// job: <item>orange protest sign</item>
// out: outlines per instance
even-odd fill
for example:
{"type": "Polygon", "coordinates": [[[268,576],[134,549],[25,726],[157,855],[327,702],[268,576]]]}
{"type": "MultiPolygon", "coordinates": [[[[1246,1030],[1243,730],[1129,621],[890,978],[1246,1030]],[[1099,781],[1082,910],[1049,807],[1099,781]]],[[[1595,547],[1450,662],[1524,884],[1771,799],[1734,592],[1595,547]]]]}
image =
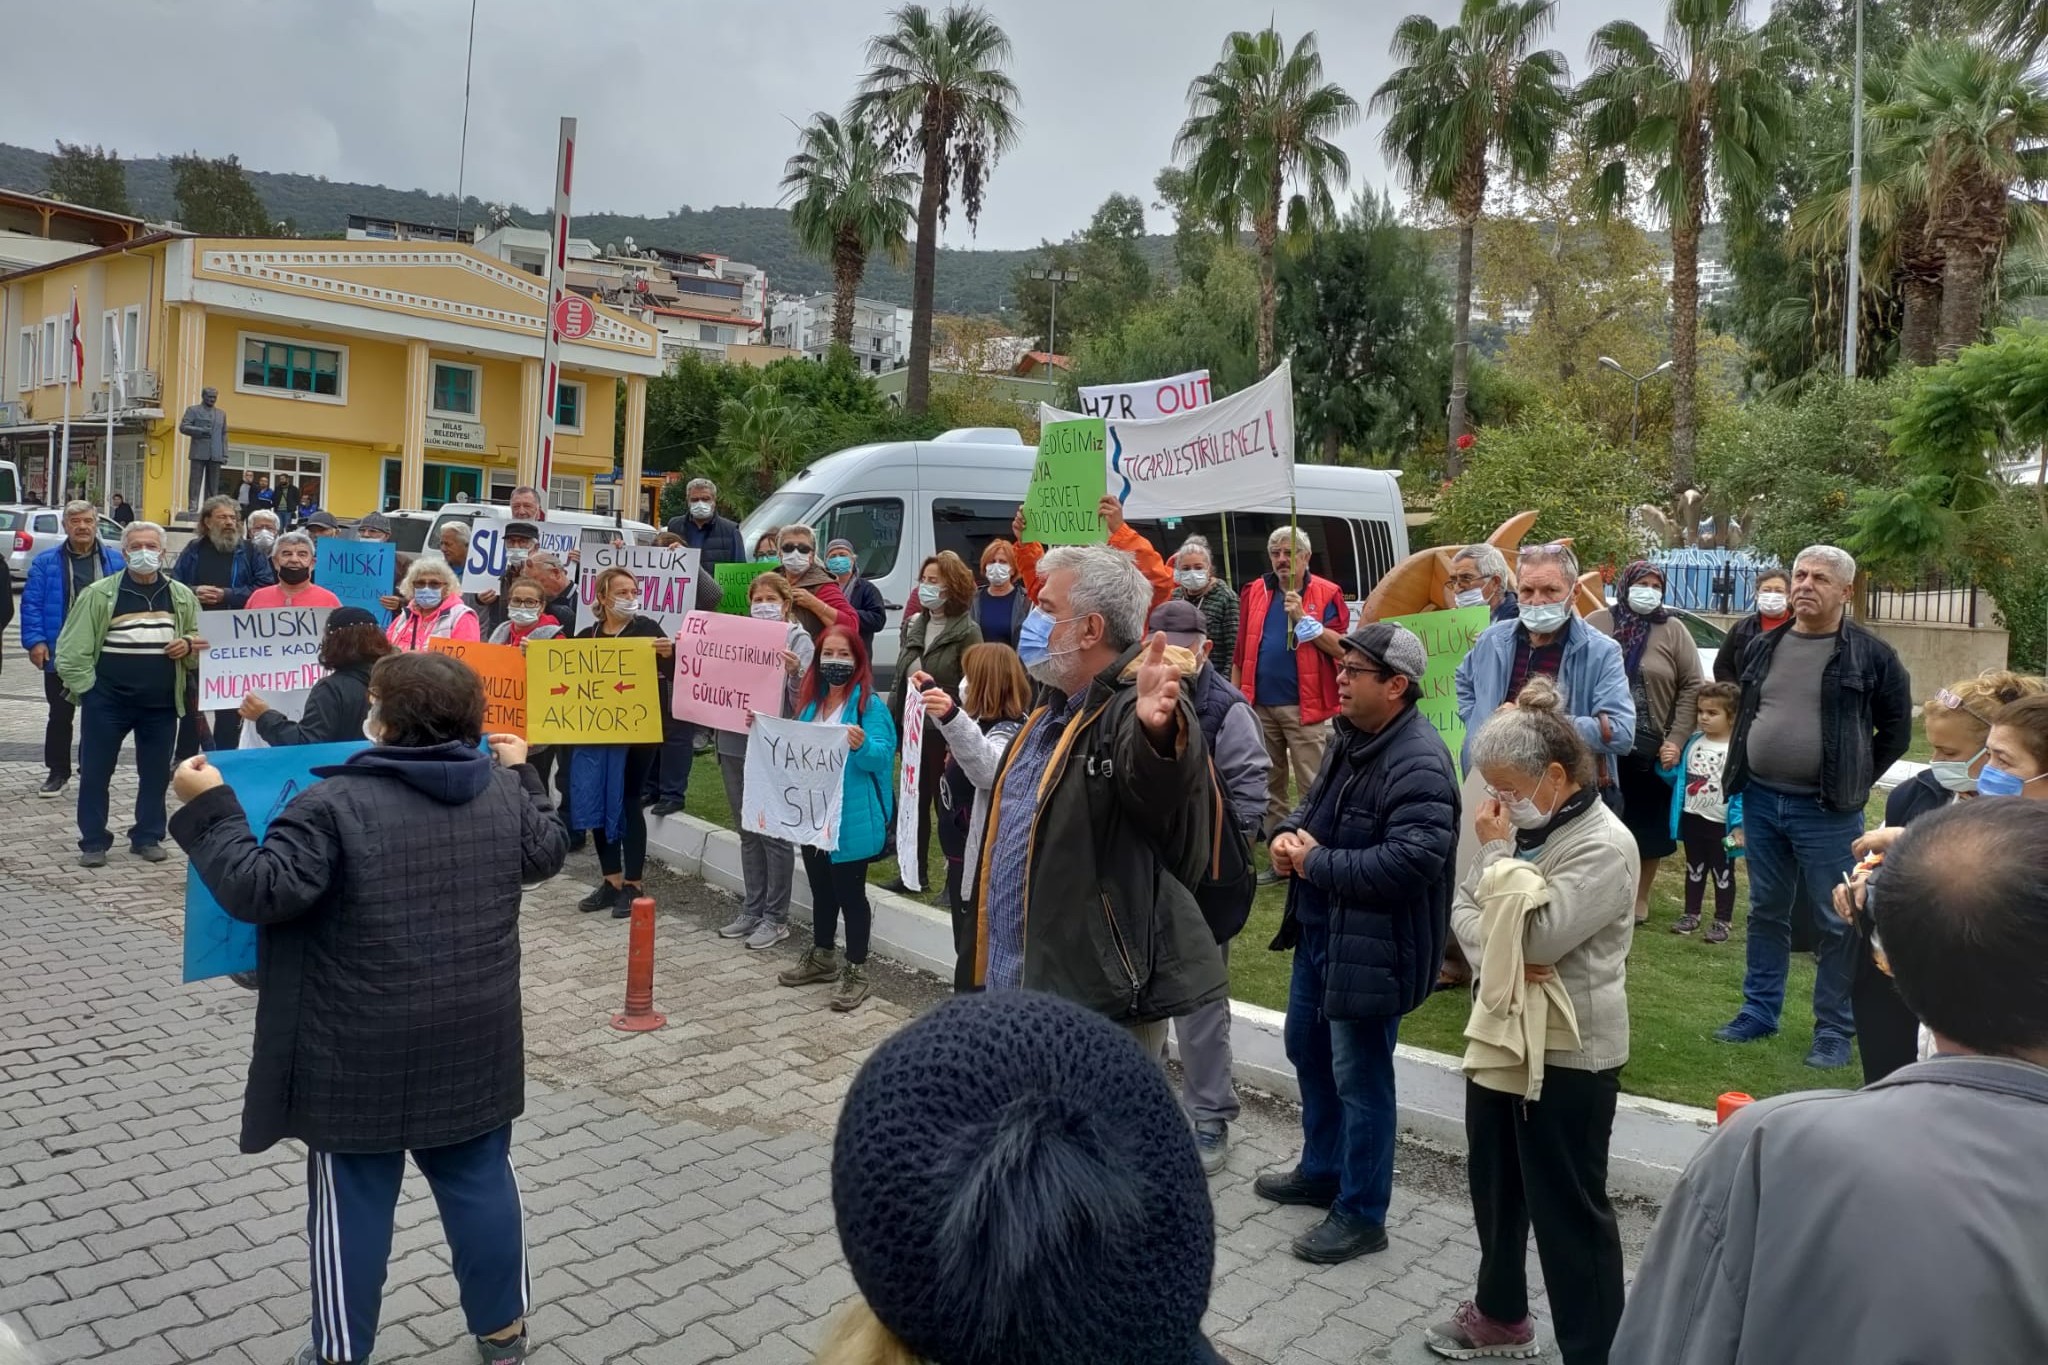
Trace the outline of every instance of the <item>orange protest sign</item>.
{"type": "Polygon", "coordinates": [[[527,669],[524,655],[520,647],[436,638],[429,641],[428,649],[458,658],[477,673],[483,683],[486,700],[484,726],[486,733],[511,733],[527,737],[526,690],[527,669]]]}

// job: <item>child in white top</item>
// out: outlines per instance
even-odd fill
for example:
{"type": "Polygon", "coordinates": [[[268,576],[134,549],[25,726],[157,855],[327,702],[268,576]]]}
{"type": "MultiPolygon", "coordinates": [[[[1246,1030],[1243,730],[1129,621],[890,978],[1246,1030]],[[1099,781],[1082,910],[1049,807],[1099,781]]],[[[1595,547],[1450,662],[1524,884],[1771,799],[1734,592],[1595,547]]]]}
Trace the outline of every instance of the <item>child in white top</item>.
{"type": "Polygon", "coordinates": [[[1740,845],[1740,797],[1729,800],[1722,784],[1741,690],[1735,683],[1704,684],[1698,696],[1698,729],[1686,746],[1677,765],[1662,774],[1673,783],[1672,835],[1681,841],[1687,858],[1686,911],[1673,927],[1675,934],[1691,934],[1700,928],[1707,881],[1712,878],[1715,896],[1715,916],[1704,937],[1708,943],[1723,943],[1729,938],[1735,903],[1732,859],[1740,845]]]}

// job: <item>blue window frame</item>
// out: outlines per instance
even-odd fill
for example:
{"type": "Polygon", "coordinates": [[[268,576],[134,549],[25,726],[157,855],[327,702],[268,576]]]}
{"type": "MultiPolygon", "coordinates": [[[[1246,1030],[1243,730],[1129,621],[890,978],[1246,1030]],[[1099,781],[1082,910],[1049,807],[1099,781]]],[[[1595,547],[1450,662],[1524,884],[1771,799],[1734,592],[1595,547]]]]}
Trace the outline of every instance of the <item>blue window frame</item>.
{"type": "Polygon", "coordinates": [[[242,386],[332,397],[339,397],[341,361],[341,352],[318,347],[250,339],[244,343],[242,386]]]}

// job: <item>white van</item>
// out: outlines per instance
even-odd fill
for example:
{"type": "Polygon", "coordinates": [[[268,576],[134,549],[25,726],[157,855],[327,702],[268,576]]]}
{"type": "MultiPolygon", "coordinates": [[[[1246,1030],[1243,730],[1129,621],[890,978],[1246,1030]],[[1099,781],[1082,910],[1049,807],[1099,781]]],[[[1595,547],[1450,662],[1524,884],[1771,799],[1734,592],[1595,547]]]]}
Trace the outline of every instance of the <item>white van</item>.
{"type": "MultiPolygon", "coordinates": [[[[816,461],[787,482],[744,521],[741,538],[750,549],[764,529],[800,522],[814,528],[821,552],[829,539],[844,537],[856,546],[860,573],[879,587],[889,611],[889,621],[874,639],[875,668],[885,679],[893,676],[903,609],[924,558],[950,548],[974,568],[989,541],[1010,536],[1012,519],[1027,490],[1035,452],[1014,429],[975,428],[950,431],[928,442],[887,443],[853,448],[816,461]]],[[[1398,475],[1391,471],[1301,464],[1295,469],[1299,524],[1312,543],[1312,570],[1337,582],[1354,603],[1409,553],[1398,475]]],[[[1193,517],[1130,523],[1165,555],[1172,555],[1190,533],[1207,536],[1222,573],[1227,546],[1229,582],[1238,587],[1269,570],[1265,546],[1268,533],[1288,522],[1285,504],[1193,517]]]]}

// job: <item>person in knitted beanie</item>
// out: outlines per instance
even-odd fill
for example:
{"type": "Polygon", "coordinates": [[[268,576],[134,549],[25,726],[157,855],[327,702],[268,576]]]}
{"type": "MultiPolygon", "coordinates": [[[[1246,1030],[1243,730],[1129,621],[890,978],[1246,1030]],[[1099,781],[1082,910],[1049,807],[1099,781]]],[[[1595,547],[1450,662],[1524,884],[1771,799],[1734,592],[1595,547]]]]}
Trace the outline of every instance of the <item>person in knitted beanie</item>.
{"type": "Polygon", "coordinates": [[[881,1044],[853,1081],[835,1137],[832,1192],[840,1241],[862,1296],[840,1317],[816,1358],[823,1365],[1221,1365],[1199,1327],[1209,1299],[1214,1257],[1213,1212],[1192,1135],[1162,1069],[1120,1028],[1092,1012],[1046,993],[1009,991],[955,996],[881,1044]]]}

